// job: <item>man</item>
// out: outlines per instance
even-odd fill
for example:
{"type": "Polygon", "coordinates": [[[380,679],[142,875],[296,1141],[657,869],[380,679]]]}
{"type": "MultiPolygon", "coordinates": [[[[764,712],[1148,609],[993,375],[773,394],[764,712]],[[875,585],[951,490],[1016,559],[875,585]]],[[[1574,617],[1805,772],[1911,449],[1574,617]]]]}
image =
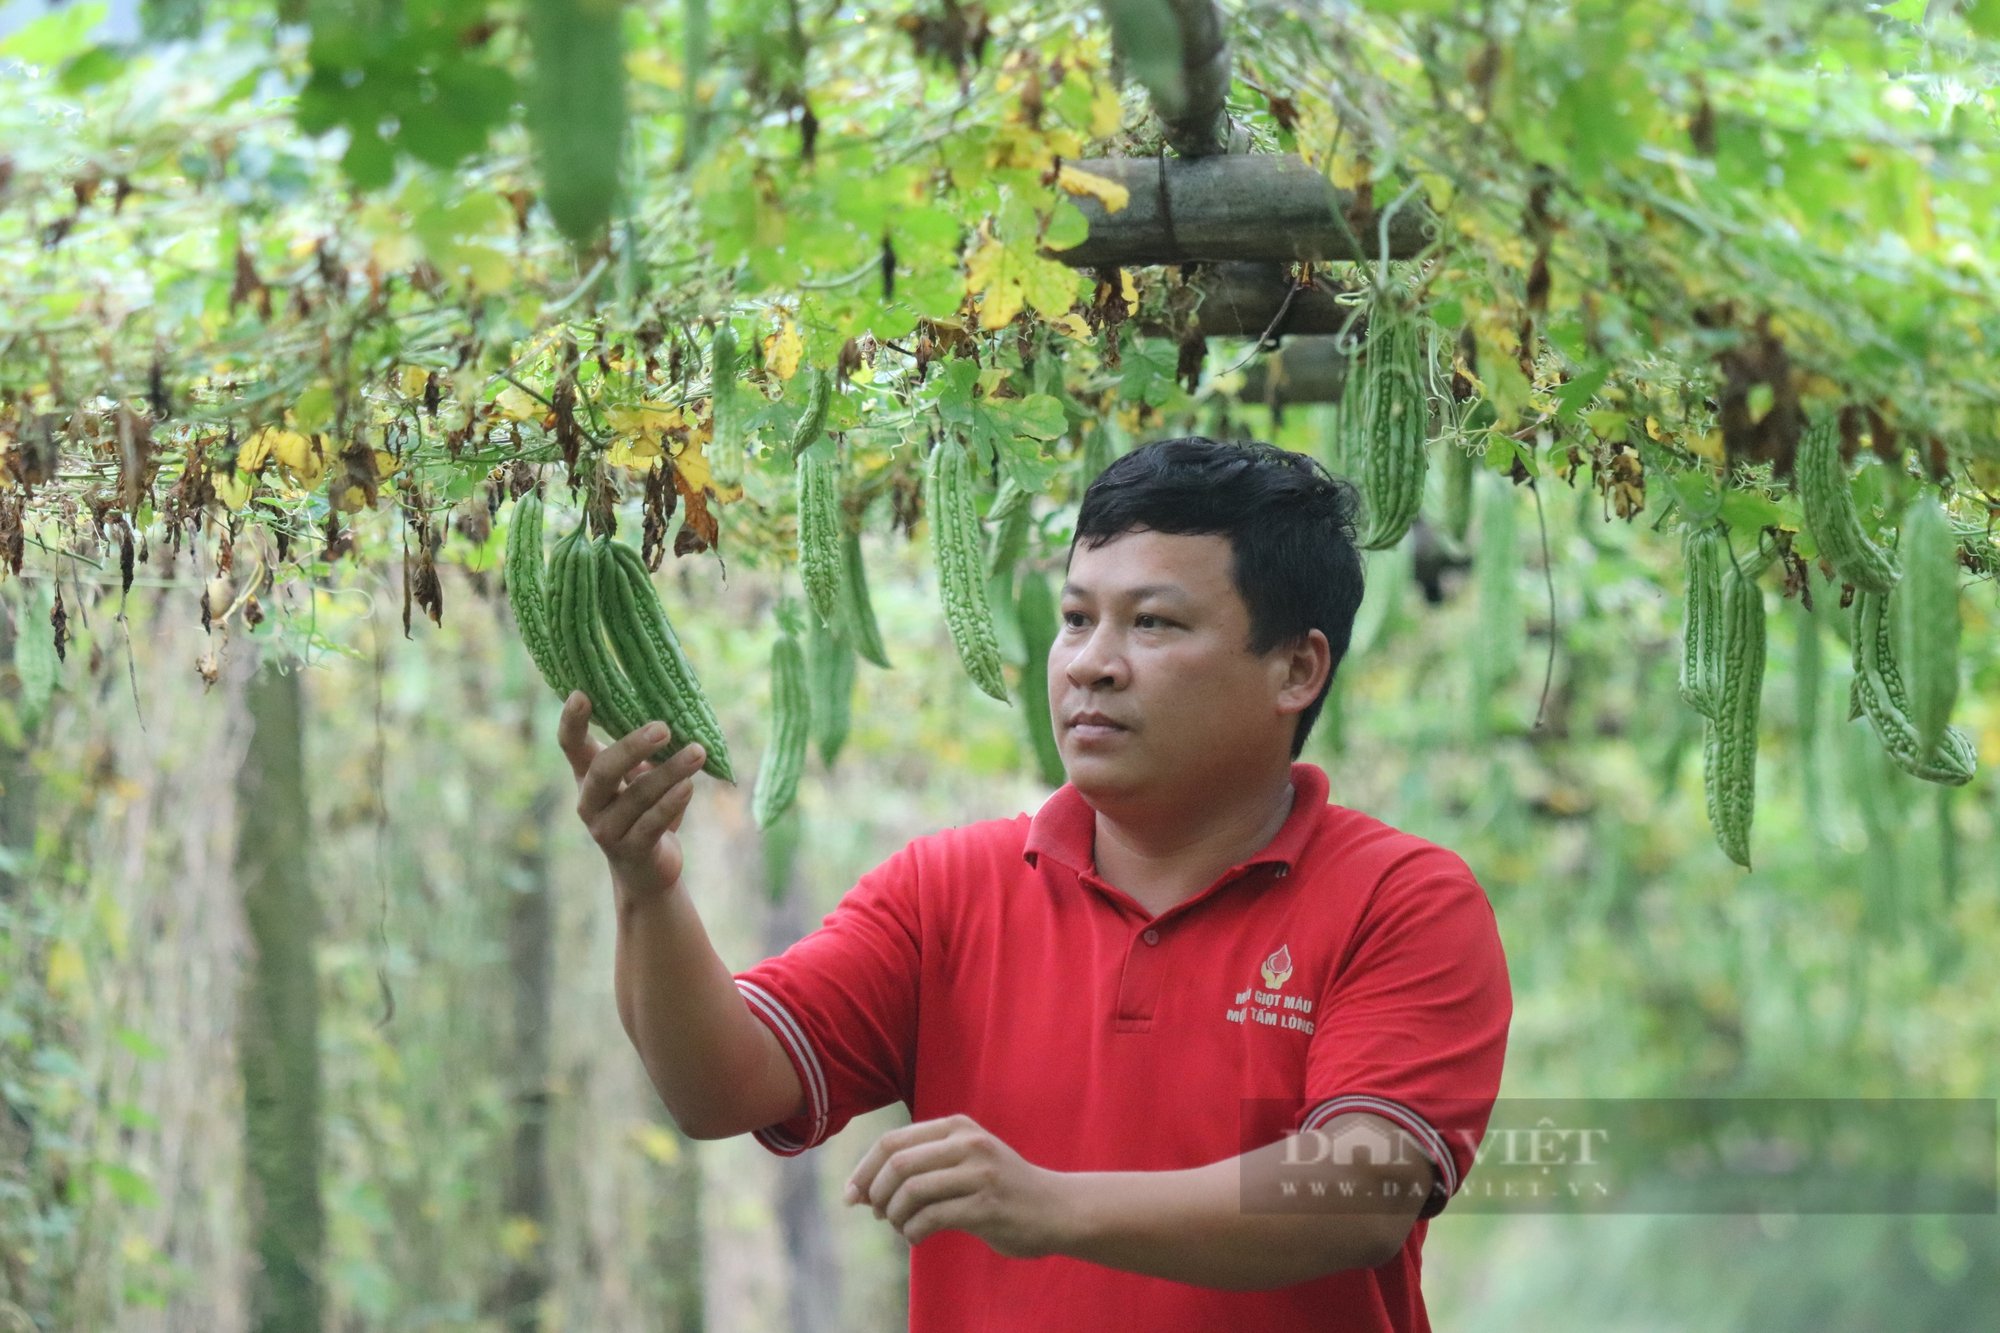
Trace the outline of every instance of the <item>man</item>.
{"type": "Polygon", "coordinates": [[[913,1330],[1416,1330],[1428,1327],[1417,1276],[1426,1226],[1468,1171],[1498,1087],[1512,1001],[1493,913],[1473,874],[1455,854],[1329,802],[1326,775],[1296,760],[1346,646],[1361,590],[1352,489],[1300,454],[1189,438],[1142,447],[1107,467],[1082,502],[1048,668],[1050,704],[1069,781],[1032,817],[988,821],[918,839],[862,879],[813,935],[736,976],[711,949],[681,877],[677,830],[703,757],[695,746],[652,770],[638,760],[658,739],[638,733],[601,749],[586,737],[587,701],[572,695],[560,731],[579,784],[579,814],[608,858],[619,906],[616,988],[621,1018],[676,1123],[697,1139],[749,1133],[785,1156],[819,1144],[858,1114],[901,1100],[914,1118],[867,1149],[846,1185],[846,1202],[869,1207],[910,1243],[913,1330]]]}

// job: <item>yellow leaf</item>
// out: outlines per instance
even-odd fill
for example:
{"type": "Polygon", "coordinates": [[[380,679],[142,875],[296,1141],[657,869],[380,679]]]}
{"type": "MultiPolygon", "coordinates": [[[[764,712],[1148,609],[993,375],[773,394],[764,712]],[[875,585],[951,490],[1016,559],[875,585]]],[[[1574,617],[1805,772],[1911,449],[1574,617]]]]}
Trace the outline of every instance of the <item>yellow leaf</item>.
{"type": "Polygon", "coordinates": [[[1001,127],[994,135],[987,152],[987,163],[996,169],[1047,172],[1061,153],[1052,145],[1050,137],[1024,124],[1012,123],[1001,127]]]}
{"type": "Polygon", "coordinates": [[[789,314],[781,314],[779,330],[763,338],[765,363],[768,369],[781,380],[789,380],[796,375],[803,352],[803,343],[789,314]]]}
{"type": "Polygon", "coordinates": [[[1105,138],[1115,134],[1121,127],[1123,114],[1120,96],[1116,87],[1107,80],[1099,80],[1094,91],[1091,108],[1090,132],[1094,137],[1105,138]]]}
{"type": "Polygon", "coordinates": [[[1687,446],[1700,457],[1717,464],[1726,463],[1726,453],[1722,433],[1719,429],[1712,429],[1698,439],[1692,436],[1686,441],[1687,446]]]}
{"type": "Polygon", "coordinates": [[[1026,304],[1051,321],[1068,313],[1074,300],[1078,278],[1075,271],[1055,261],[1043,258],[1030,245],[1006,245],[987,235],[967,258],[967,291],[981,298],[980,327],[991,330],[1007,327],[1026,304]]]}
{"type": "Polygon", "coordinates": [[[546,410],[542,404],[518,387],[509,385],[496,396],[495,407],[506,418],[519,422],[540,421],[546,410]]]}
{"type": "Polygon", "coordinates": [[[69,1000],[79,991],[87,979],[87,969],[81,953],[73,943],[65,939],[58,939],[49,951],[46,967],[46,983],[48,990],[60,1000],[69,1000]]]}
{"type": "Polygon", "coordinates": [[[1078,314],[1073,312],[1054,322],[1054,326],[1073,339],[1086,342],[1092,340],[1093,334],[1086,321],[1078,314]]]}
{"type": "Polygon", "coordinates": [[[691,490],[697,492],[712,487],[712,475],[710,465],[706,457],[703,438],[693,435],[679,452],[674,455],[674,462],[691,490]]]}
{"type": "Polygon", "coordinates": [[[231,511],[239,511],[244,508],[251,494],[254,483],[252,474],[239,472],[233,476],[217,473],[212,479],[217,498],[231,511]]]}
{"type": "Polygon", "coordinates": [[[610,408],[605,416],[614,434],[621,436],[644,435],[657,442],[666,431],[676,429],[684,425],[685,419],[681,408],[653,402],[647,402],[632,406],[610,408]]]}
{"type": "Polygon", "coordinates": [[[421,397],[430,378],[430,372],[424,368],[413,366],[405,366],[399,375],[399,386],[402,393],[410,397],[421,397]]]}
{"type": "Polygon", "coordinates": [[[323,452],[304,436],[294,431],[272,431],[270,435],[269,452],[300,485],[312,486],[324,472],[326,464],[323,452]]]}
{"type": "Polygon", "coordinates": [[[1139,297],[1136,285],[1129,268],[1120,267],[1119,271],[1121,280],[1121,297],[1128,311],[1138,310],[1139,297]]]}
{"type": "Polygon", "coordinates": [[[237,458],[238,472],[254,474],[260,472],[271,451],[273,432],[268,428],[261,428],[245,439],[239,447],[237,458]]]}
{"type": "Polygon", "coordinates": [[[1129,204],[1129,190],[1121,184],[1108,178],[1084,171],[1065,161],[1058,171],[1058,184],[1070,194],[1093,197],[1102,203],[1107,213],[1115,214],[1129,204]]]}
{"type": "Polygon", "coordinates": [[[605,452],[604,461],[613,466],[638,469],[650,469],[661,455],[662,447],[658,437],[641,434],[622,436],[605,452]]]}
{"type": "Polygon", "coordinates": [[[1372,166],[1368,160],[1349,151],[1344,150],[1334,153],[1326,165],[1330,182],[1337,188],[1351,190],[1372,177],[1372,166]]]}

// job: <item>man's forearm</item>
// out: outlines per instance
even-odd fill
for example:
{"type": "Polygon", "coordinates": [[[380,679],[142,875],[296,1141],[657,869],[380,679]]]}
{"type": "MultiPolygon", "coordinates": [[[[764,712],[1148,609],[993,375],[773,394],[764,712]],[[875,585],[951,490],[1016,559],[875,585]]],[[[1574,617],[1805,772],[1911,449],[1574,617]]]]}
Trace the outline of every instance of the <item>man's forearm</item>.
{"type": "Polygon", "coordinates": [[[759,1104],[772,1098],[785,1073],[771,1064],[775,1042],[745,1004],[731,973],[715,951],[683,884],[665,890],[633,892],[617,884],[617,933],[614,980],[620,1017],[669,1113],[691,1137],[723,1137],[787,1118],[794,1109],[759,1104]]]}
{"type": "Polygon", "coordinates": [[[1116,1269],[1226,1290],[1256,1290],[1294,1284],[1348,1269],[1375,1267],[1395,1256],[1419,1208],[1418,1180],[1408,1172],[1322,1165],[1296,1169],[1282,1168],[1283,1141],[1236,1158],[1193,1169],[1157,1172],[1070,1173],[1063,1177],[1065,1200],[1054,1252],[1116,1269]],[[1245,1207],[1245,1171],[1271,1176],[1283,1169],[1298,1176],[1309,1198],[1309,1179],[1322,1179],[1336,1192],[1341,1178],[1378,1193],[1387,1185],[1399,1202],[1387,1207],[1379,1201],[1341,1211],[1262,1212],[1245,1207]]]}

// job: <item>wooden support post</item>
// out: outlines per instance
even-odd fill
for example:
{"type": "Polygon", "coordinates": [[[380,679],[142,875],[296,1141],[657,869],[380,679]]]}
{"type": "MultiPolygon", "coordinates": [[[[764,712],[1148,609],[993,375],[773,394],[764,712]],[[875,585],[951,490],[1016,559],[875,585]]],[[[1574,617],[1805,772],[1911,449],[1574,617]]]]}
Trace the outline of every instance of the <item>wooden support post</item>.
{"type": "MultiPolygon", "coordinates": [[[[1112,214],[1093,196],[1074,199],[1089,223],[1089,236],[1078,247],[1050,252],[1052,257],[1075,267],[1170,265],[1199,261],[1355,261],[1376,259],[1382,239],[1382,220],[1350,191],[1337,188],[1301,159],[1289,154],[1229,155],[1191,159],[1147,158],[1088,159],[1076,163],[1077,168],[1115,181],[1129,192],[1128,205],[1112,214]]],[[[1408,258],[1420,252],[1435,221],[1422,202],[1411,199],[1387,219],[1388,258],[1408,258]]]]}
{"type": "Polygon", "coordinates": [[[1365,315],[1340,302],[1341,289],[1322,278],[1292,294],[1292,280],[1283,266],[1271,264],[1221,264],[1198,272],[1185,288],[1174,291],[1169,298],[1170,313],[1163,319],[1148,320],[1138,325],[1141,335],[1176,337],[1190,324],[1198,324],[1203,336],[1257,338],[1268,333],[1275,339],[1295,335],[1324,335],[1365,329],[1365,315]]]}

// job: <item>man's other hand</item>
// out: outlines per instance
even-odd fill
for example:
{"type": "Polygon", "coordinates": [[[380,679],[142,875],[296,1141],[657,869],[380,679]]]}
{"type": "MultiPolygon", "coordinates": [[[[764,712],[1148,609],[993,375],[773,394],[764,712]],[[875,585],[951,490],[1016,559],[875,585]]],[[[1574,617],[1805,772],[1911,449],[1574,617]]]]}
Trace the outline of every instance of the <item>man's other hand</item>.
{"type": "Polygon", "coordinates": [[[866,1203],[912,1246],[939,1230],[959,1230],[974,1234],[1003,1256],[1028,1259],[1052,1253],[1060,1231],[1061,1173],[1035,1166],[967,1116],[957,1115],[901,1127],[882,1136],[870,1149],[847,1182],[842,1201],[850,1205],[866,1203]]]}

